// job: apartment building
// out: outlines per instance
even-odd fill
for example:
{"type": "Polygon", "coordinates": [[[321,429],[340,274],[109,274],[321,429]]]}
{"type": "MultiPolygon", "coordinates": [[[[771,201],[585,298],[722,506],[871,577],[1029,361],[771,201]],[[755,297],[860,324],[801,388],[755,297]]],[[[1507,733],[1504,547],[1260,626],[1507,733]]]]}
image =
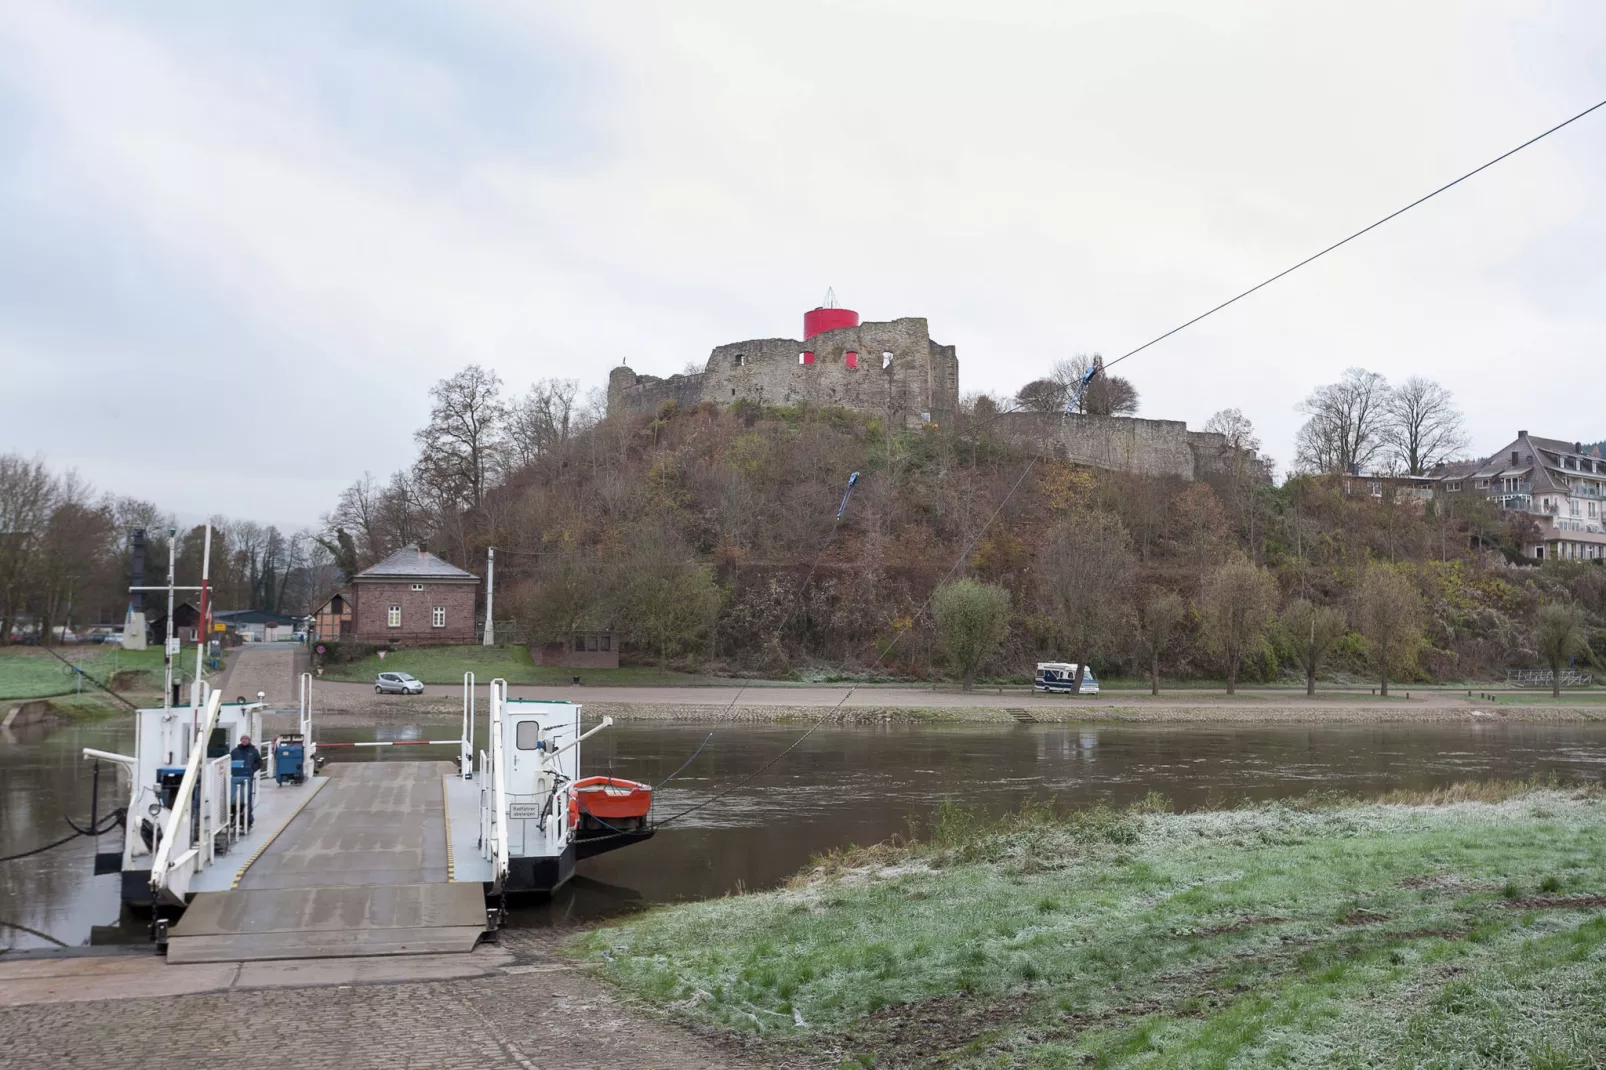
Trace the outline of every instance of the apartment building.
{"type": "Polygon", "coordinates": [[[1583,444],[1533,436],[1525,430],[1486,461],[1445,466],[1436,472],[1441,494],[1488,497],[1505,509],[1528,514],[1534,520],[1538,535],[1524,547],[1524,553],[1536,559],[1570,559],[1606,561],[1606,461],[1594,449],[1585,454],[1583,444]]]}

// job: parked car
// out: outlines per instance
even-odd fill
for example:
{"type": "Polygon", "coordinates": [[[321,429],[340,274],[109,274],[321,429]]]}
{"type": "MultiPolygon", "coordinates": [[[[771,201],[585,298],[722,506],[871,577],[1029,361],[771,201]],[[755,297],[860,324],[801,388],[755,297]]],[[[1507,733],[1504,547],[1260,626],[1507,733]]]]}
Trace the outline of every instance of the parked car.
{"type": "Polygon", "coordinates": [[[1034,690],[1039,691],[1059,693],[1076,693],[1094,695],[1099,694],[1099,686],[1091,668],[1087,666],[1078,691],[1078,665],[1074,663],[1038,663],[1034,683],[1034,690]]]}
{"type": "Polygon", "coordinates": [[[375,688],[376,694],[390,693],[401,694],[422,694],[424,690],[423,683],[405,672],[380,672],[376,678],[375,688]]]}

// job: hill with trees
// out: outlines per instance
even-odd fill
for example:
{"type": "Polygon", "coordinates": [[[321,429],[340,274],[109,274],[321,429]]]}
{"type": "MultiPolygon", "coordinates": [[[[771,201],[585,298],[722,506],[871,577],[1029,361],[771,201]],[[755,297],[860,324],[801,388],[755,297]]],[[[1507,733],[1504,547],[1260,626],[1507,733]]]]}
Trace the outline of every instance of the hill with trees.
{"type": "Polygon", "coordinates": [[[1592,634],[1606,614],[1606,570],[1583,564],[1522,562],[1520,524],[1483,501],[1456,502],[1453,512],[1390,496],[1350,495],[1332,471],[1361,450],[1388,451],[1416,469],[1459,447],[1459,425],[1433,384],[1406,383],[1409,398],[1356,375],[1312,395],[1311,472],[1270,487],[1255,462],[1253,425],[1233,409],[1211,419],[1243,460],[1200,482],[1108,472],[1072,465],[993,435],[997,399],[973,400],[950,426],[894,431],[870,416],[829,409],[666,404],[655,413],[607,418],[568,381],[539,382],[525,398],[507,399],[495,374],[473,366],[434,387],[432,421],[418,433],[418,462],[382,481],[366,476],[341,495],[324,536],[349,573],[414,540],[478,572],[488,546],[497,547],[498,616],[513,616],[522,642],[562,641],[577,631],[614,628],[637,659],[740,674],[820,673],[1023,677],[1037,660],[1087,661],[1106,672],[1244,680],[1345,671],[1383,680],[1473,678],[1540,662],[1535,631],[1541,604],[1577,604],[1592,634]],[[960,580],[1002,592],[975,603],[934,595],[960,580]],[[939,620],[1001,622],[995,635],[945,635],[939,620]],[[861,474],[839,515],[851,472],[861,474]]]}

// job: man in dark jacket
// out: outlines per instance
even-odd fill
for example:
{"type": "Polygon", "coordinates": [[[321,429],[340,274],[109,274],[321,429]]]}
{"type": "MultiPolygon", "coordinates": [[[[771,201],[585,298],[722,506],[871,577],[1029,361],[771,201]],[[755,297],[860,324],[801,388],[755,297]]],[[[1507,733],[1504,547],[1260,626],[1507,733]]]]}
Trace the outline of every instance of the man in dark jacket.
{"type": "Polygon", "coordinates": [[[256,774],[263,766],[263,761],[260,751],[253,745],[248,735],[242,735],[237,746],[230,752],[231,766],[235,765],[233,783],[237,786],[235,791],[244,793],[247,807],[247,826],[254,824],[254,793],[256,774]]]}

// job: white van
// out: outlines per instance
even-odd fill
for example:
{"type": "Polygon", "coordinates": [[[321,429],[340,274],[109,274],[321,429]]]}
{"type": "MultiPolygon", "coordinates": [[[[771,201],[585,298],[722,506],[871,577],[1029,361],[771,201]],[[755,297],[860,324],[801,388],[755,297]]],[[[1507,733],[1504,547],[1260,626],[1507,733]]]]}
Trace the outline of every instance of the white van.
{"type": "Polygon", "coordinates": [[[1078,693],[1077,687],[1078,665],[1074,663],[1037,663],[1034,685],[1034,691],[1087,694],[1092,695],[1099,695],[1099,685],[1090,666],[1088,667],[1078,693]]]}

